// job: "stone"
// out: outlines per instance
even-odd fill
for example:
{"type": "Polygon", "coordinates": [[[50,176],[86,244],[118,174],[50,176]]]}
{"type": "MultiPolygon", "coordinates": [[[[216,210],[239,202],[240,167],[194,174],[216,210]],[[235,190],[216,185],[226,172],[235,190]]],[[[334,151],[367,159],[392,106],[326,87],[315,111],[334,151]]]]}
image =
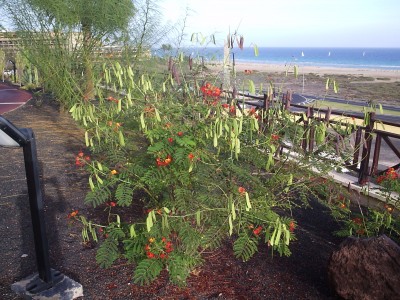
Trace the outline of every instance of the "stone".
{"type": "Polygon", "coordinates": [[[36,282],[40,281],[38,273],[36,273],[22,280],[11,285],[11,289],[16,293],[24,297],[24,299],[45,300],[70,300],[78,298],[83,296],[83,290],[82,285],[78,283],[70,278],[56,271],[52,270],[57,276],[61,276],[61,279],[50,288],[40,291],[36,293],[32,293],[29,291],[29,287],[36,282]]]}
{"type": "Polygon", "coordinates": [[[348,238],[339,245],[339,249],[333,252],[330,259],[328,267],[328,276],[332,287],[341,298],[348,299],[376,300],[381,299],[400,299],[400,246],[383,234],[382,236],[369,238],[356,238],[352,237],[348,238]]]}

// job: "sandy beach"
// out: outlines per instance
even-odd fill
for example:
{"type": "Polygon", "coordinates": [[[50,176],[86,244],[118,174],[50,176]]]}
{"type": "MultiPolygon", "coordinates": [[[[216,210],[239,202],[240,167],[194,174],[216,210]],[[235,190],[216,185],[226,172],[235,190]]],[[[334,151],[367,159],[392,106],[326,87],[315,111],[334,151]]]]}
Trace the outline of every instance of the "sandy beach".
{"type": "MultiPolygon", "coordinates": [[[[391,79],[387,81],[400,81],[400,70],[379,69],[359,68],[343,68],[320,66],[298,66],[298,74],[309,74],[311,73],[321,75],[344,75],[359,76],[377,78],[384,78],[391,79]]],[[[293,72],[294,64],[290,65],[270,64],[247,62],[235,62],[236,72],[244,72],[245,70],[249,70],[253,72],[266,72],[279,73],[288,71],[289,72],[293,72]]],[[[212,70],[218,71],[222,70],[222,64],[215,65],[209,66],[212,70]]]]}
{"type": "MultiPolygon", "coordinates": [[[[246,62],[237,62],[235,65],[236,73],[236,77],[235,81],[237,85],[245,88],[250,80],[255,84],[256,88],[262,86],[264,87],[270,84],[284,91],[288,90],[305,95],[311,95],[323,98],[328,97],[335,97],[341,99],[368,102],[372,102],[400,107],[400,70],[359,68],[339,68],[327,66],[298,66],[298,77],[294,76],[294,65],[276,64],[269,64],[246,62]],[[337,88],[336,93],[331,85],[327,91],[326,86],[327,78],[329,78],[331,83],[335,81],[337,88]]],[[[216,76],[223,80],[223,67],[222,63],[206,65],[212,76],[216,76]]]]}

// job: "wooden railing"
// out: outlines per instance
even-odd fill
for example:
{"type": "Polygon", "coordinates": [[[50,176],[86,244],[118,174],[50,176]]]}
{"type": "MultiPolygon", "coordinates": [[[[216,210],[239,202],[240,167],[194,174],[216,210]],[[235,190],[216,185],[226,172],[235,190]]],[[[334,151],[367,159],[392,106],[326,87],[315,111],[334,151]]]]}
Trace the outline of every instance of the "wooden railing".
{"type": "MultiPolygon", "coordinates": [[[[356,125],[353,126],[350,134],[355,134],[354,147],[355,150],[351,161],[346,161],[345,167],[357,172],[359,184],[364,185],[370,180],[370,176],[377,176],[383,174],[390,168],[398,169],[400,166],[400,150],[393,144],[392,139],[396,139],[400,142],[400,135],[395,133],[374,128],[376,123],[395,127],[400,129],[400,123],[393,122],[382,120],[376,117],[375,112],[368,112],[365,118],[369,120],[366,126],[356,125]],[[398,163],[383,170],[378,170],[378,166],[382,147],[382,139],[396,156],[399,161],[398,163]],[[375,141],[374,150],[372,146],[375,141]],[[370,160],[372,154],[372,163],[370,160]]],[[[311,106],[292,104],[292,93],[288,91],[287,93],[278,95],[274,93],[270,95],[257,96],[241,93],[236,94],[243,97],[237,104],[239,109],[242,109],[242,103],[262,110],[267,111],[274,105],[279,104],[281,108],[299,116],[298,123],[303,123],[304,129],[309,131],[308,138],[303,137],[301,147],[305,153],[310,153],[314,152],[315,144],[315,129],[309,126],[309,120],[312,119],[322,121],[328,124],[333,123],[345,126],[347,123],[340,120],[334,120],[333,116],[338,116],[359,119],[361,115],[328,109],[316,109],[311,106]],[[301,110],[296,112],[294,109],[301,110]]]]}

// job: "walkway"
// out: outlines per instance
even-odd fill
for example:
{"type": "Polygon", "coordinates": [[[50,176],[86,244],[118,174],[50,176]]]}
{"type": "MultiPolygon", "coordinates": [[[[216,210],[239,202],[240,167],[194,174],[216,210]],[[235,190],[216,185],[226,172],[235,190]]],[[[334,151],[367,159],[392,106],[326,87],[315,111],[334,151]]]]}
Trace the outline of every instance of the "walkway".
{"type": "Polygon", "coordinates": [[[24,104],[33,97],[31,94],[25,91],[21,90],[16,87],[4,83],[0,83],[0,114],[11,111],[19,107],[24,104]]]}

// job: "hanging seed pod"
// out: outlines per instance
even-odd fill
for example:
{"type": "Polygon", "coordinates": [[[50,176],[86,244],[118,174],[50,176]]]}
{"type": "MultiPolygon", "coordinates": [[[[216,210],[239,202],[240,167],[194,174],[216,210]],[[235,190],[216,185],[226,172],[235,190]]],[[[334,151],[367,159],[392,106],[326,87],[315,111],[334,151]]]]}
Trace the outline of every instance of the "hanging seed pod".
{"type": "Polygon", "coordinates": [[[242,35],[240,38],[239,47],[242,51],[243,50],[244,42],[244,38],[242,35]]]}
{"type": "Polygon", "coordinates": [[[168,71],[171,71],[172,69],[172,57],[169,57],[168,64],[168,71]]]}
{"type": "Polygon", "coordinates": [[[193,58],[189,56],[189,69],[192,70],[193,64],[193,58]]]}
{"type": "Polygon", "coordinates": [[[176,66],[174,63],[172,66],[172,75],[173,77],[176,81],[179,86],[180,84],[180,79],[179,74],[176,68],[176,66]]]}

